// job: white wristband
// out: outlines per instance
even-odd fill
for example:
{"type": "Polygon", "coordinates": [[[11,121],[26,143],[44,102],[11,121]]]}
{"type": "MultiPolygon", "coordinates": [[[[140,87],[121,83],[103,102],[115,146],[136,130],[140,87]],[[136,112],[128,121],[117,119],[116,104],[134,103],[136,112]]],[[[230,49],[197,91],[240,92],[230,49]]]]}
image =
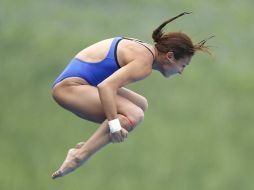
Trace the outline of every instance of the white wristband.
{"type": "Polygon", "coordinates": [[[117,132],[121,130],[121,127],[120,122],[118,118],[117,118],[115,119],[114,119],[110,121],[108,121],[109,129],[110,127],[110,132],[113,133],[117,132]]]}

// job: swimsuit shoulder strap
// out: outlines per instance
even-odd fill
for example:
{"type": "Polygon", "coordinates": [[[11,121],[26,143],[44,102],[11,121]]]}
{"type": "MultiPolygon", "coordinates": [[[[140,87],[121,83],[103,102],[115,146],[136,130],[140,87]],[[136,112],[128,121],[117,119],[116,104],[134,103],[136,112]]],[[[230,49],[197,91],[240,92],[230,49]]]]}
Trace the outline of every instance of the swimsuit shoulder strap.
{"type": "Polygon", "coordinates": [[[120,41],[121,40],[124,38],[120,37],[115,37],[112,42],[108,53],[107,56],[107,58],[116,59],[116,54],[117,46],[120,41]]]}
{"type": "Polygon", "coordinates": [[[153,57],[154,60],[155,58],[155,56],[151,49],[147,46],[144,44],[147,43],[138,39],[126,37],[123,37],[123,39],[130,40],[138,43],[143,46],[149,50],[153,57]]]}

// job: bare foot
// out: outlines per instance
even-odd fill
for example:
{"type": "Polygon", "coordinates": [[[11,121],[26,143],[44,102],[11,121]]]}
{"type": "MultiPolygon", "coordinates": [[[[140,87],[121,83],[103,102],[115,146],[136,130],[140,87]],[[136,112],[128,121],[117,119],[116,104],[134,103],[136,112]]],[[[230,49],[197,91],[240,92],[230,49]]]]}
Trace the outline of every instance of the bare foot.
{"type": "Polygon", "coordinates": [[[75,154],[79,148],[81,148],[84,144],[86,142],[81,142],[77,144],[75,148],[70,149],[67,154],[66,158],[62,165],[57,171],[52,174],[52,178],[55,179],[59,177],[62,177],[67,174],[73,171],[82,164],[82,160],[78,159],[75,154]]]}

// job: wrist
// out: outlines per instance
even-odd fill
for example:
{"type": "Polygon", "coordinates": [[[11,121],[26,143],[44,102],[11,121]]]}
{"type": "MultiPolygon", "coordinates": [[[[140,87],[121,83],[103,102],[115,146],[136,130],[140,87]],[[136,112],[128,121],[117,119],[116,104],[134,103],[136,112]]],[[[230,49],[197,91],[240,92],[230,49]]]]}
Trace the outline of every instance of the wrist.
{"type": "Polygon", "coordinates": [[[108,121],[109,128],[111,133],[113,133],[117,132],[121,130],[121,127],[120,122],[118,118],[108,121]]]}

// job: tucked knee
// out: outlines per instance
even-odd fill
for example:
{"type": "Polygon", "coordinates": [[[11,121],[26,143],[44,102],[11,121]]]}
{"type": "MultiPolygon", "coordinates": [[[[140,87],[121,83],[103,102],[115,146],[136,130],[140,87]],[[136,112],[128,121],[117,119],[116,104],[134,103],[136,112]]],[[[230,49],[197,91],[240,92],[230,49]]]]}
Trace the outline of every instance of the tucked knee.
{"type": "Polygon", "coordinates": [[[142,109],[138,107],[136,109],[131,112],[129,113],[131,114],[126,114],[125,116],[120,114],[119,116],[120,122],[122,127],[126,129],[126,130],[130,132],[131,131],[140,123],[144,120],[144,113],[142,109]]]}
{"type": "Polygon", "coordinates": [[[121,124],[121,128],[122,127],[128,131],[128,132],[132,131],[133,127],[131,122],[126,116],[119,114],[119,117],[118,115],[121,124]]]}
{"type": "Polygon", "coordinates": [[[142,104],[141,109],[144,111],[142,112],[146,112],[148,108],[148,102],[146,98],[144,96],[142,100],[142,104]]]}
{"type": "Polygon", "coordinates": [[[134,111],[129,115],[127,115],[127,117],[129,120],[133,128],[134,128],[140,123],[144,120],[144,111],[140,108],[136,108],[135,111],[134,111]]]}

